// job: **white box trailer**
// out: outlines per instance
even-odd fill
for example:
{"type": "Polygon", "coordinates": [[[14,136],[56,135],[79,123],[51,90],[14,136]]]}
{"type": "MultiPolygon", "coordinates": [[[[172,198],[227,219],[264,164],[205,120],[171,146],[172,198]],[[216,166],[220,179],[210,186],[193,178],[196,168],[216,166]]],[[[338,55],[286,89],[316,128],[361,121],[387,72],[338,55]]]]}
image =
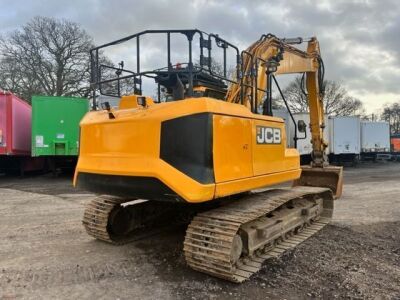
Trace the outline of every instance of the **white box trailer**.
{"type": "MultiPolygon", "coordinates": [[[[295,120],[296,124],[297,124],[299,120],[303,120],[307,126],[306,133],[297,132],[297,148],[301,156],[302,155],[310,155],[312,151],[311,136],[310,121],[310,117],[309,113],[294,113],[293,116],[295,120]]],[[[294,141],[295,127],[293,122],[289,123],[290,127],[290,135],[289,139],[290,143],[290,146],[294,148],[294,141]]],[[[329,130],[328,117],[326,114],[325,119],[324,139],[328,142],[329,136],[329,130]]],[[[329,152],[329,145],[327,149],[327,155],[329,152]]]]}
{"type": "Polygon", "coordinates": [[[340,116],[336,116],[334,117],[329,117],[329,139],[330,147],[329,149],[331,160],[342,162],[343,161],[357,161],[359,157],[361,149],[361,142],[360,121],[359,117],[353,116],[344,117],[340,116]]]}
{"type": "Polygon", "coordinates": [[[273,111],[272,112],[274,117],[278,117],[284,119],[285,123],[286,139],[287,144],[286,142],[287,147],[291,147],[290,138],[290,131],[293,124],[292,120],[289,113],[286,109],[273,109],[273,111]]]}
{"type": "Polygon", "coordinates": [[[361,121],[361,153],[381,152],[380,153],[386,152],[390,152],[390,130],[388,122],[379,122],[365,121],[361,121]]]}

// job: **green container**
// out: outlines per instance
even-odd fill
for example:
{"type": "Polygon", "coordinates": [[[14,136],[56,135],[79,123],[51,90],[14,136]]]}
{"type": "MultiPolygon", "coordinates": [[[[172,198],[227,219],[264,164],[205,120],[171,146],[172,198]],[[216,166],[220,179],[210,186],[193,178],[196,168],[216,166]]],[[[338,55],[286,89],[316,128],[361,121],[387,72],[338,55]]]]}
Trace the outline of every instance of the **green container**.
{"type": "Polygon", "coordinates": [[[89,104],[88,100],[83,98],[63,97],[41,96],[32,96],[32,156],[74,156],[78,155],[79,139],[79,122],[89,110],[89,104]]]}

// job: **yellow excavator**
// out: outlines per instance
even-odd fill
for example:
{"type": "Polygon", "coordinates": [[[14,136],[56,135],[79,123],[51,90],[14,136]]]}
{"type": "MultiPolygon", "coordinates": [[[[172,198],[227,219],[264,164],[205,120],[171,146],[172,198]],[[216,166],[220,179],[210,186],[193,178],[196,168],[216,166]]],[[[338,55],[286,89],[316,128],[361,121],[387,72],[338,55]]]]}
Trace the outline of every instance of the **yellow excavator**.
{"type": "MultiPolygon", "coordinates": [[[[326,225],[332,216],[334,199],[340,197],[342,192],[342,167],[329,166],[325,152],[327,144],[324,140],[323,81],[324,67],[317,38],[300,38],[282,39],[270,34],[264,35],[244,51],[219,36],[195,30],[149,30],[91,49],[93,102],[93,110],[86,115],[81,122],[79,158],[74,178],[74,186],[102,195],[88,203],[84,213],[83,224],[88,234],[98,239],[115,244],[121,244],[135,239],[149,228],[167,226],[176,219],[188,221],[183,250],[188,265],[196,270],[234,282],[242,282],[259,270],[266,259],[277,256],[305,240],[326,225]],[[310,112],[311,141],[313,148],[311,165],[301,167],[298,150],[286,148],[285,120],[273,116],[272,103],[272,88],[274,83],[287,105],[275,76],[290,73],[303,73],[310,112]],[[165,36],[166,68],[148,69],[142,59],[143,47],[139,41],[154,36],[165,36]],[[126,70],[122,61],[118,66],[104,64],[101,57],[104,50],[129,41],[135,44],[135,70],[126,70]],[[187,38],[187,63],[171,63],[171,56],[177,54],[172,46],[176,36],[187,38]],[[142,92],[145,79],[153,81],[157,88],[157,97],[143,96],[142,92]],[[117,107],[98,100],[101,95],[112,96],[120,99],[117,107]],[[264,188],[291,181],[293,188],[264,188]],[[215,57],[223,57],[219,67],[215,69],[215,57]],[[295,45],[308,43],[305,52],[295,45]],[[228,66],[233,61],[233,73],[228,66]]],[[[295,142],[298,132],[305,132],[306,123],[300,122],[296,126],[295,142]]]]}

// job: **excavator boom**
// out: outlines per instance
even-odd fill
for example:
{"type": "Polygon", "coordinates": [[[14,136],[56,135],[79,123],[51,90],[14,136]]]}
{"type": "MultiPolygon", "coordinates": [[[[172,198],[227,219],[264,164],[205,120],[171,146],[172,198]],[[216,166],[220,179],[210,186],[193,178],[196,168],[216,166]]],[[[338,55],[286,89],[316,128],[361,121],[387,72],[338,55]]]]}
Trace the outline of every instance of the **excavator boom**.
{"type": "Polygon", "coordinates": [[[319,43],[315,37],[308,39],[307,51],[303,51],[291,45],[304,42],[303,38],[289,39],[279,39],[273,35],[269,34],[263,36],[244,51],[242,68],[241,73],[244,75],[240,83],[233,84],[228,91],[226,101],[236,103],[242,103],[254,112],[259,105],[263,104],[263,114],[272,115],[272,79],[275,75],[299,73],[305,74],[309,110],[312,151],[312,159],[311,166],[302,166],[302,176],[294,182],[294,186],[303,185],[328,187],[333,191],[336,198],[341,197],[342,187],[342,167],[329,166],[327,156],[325,152],[328,144],[324,139],[323,131],[325,127],[324,120],[324,107],[323,103],[324,91],[323,85],[324,67],[320,52],[319,43]]]}

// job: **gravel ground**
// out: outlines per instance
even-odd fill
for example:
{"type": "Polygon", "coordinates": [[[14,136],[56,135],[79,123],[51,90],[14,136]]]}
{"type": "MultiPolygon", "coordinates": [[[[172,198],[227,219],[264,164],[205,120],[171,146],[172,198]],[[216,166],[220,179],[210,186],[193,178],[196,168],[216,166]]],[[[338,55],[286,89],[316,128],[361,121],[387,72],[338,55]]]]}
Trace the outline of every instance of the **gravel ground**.
{"type": "Polygon", "coordinates": [[[127,245],[116,247],[93,239],[86,234],[81,224],[83,206],[93,195],[71,188],[71,178],[65,177],[54,178],[49,175],[34,176],[21,179],[14,177],[0,177],[0,295],[0,299],[36,299],[40,298],[73,299],[279,299],[339,298],[382,299],[400,299],[400,163],[372,163],[345,170],[345,182],[343,198],[335,202],[335,211],[332,223],[294,249],[286,252],[281,258],[268,260],[260,272],[241,285],[233,284],[193,271],[186,266],[181,252],[185,228],[173,227],[160,234],[127,245]]]}

